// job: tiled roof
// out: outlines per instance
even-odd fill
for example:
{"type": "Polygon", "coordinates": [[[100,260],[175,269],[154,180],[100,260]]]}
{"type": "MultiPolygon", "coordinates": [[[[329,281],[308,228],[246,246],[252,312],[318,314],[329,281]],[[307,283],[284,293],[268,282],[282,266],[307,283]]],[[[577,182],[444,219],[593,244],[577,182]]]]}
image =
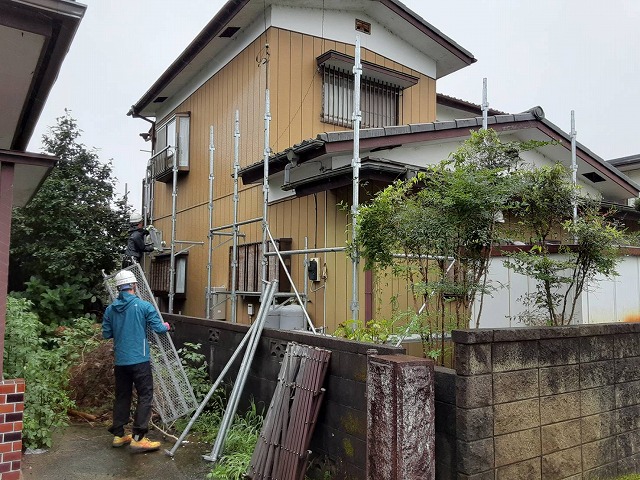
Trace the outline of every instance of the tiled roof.
{"type": "MultiPolygon", "coordinates": [[[[464,110],[481,115],[482,111],[482,106],[459,98],[447,95],[440,93],[436,93],[436,99],[437,103],[444,106],[464,110]]],[[[503,115],[508,113],[496,109],[488,108],[488,115],[503,115]]]]}
{"type": "Polygon", "coordinates": [[[640,154],[633,155],[627,156],[608,160],[608,163],[616,167],[620,167],[629,166],[636,164],[640,164],[640,154]]]}
{"type": "MultiPolygon", "coordinates": [[[[453,131],[457,129],[464,130],[466,135],[470,129],[483,127],[483,117],[474,117],[448,121],[413,124],[378,128],[369,128],[360,130],[360,140],[366,141],[370,139],[387,139],[386,145],[394,143],[393,137],[399,137],[398,145],[411,142],[407,136],[432,132],[436,135],[440,131],[453,131]]],[[[327,146],[341,142],[353,142],[353,130],[346,131],[326,132],[317,135],[315,139],[306,140],[270,157],[269,166],[276,171],[284,169],[290,158],[303,157],[314,157],[326,153],[327,146]]],[[[498,128],[502,125],[515,124],[526,122],[538,122],[547,135],[557,138],[566,144],[571,144],[571,136],[545,118],[544,111],[539,105],[521,113],[494,115],[487,117],[487,126],[498,128]]],[[[597,164],[628,185],[633,189],[640,191],[640,187],[612,164],[606,161],[578,142],[577,148],[592,159],[587,163],[597,164]]],[[[242,169],[240,173],[244,183],[251,183],[263,175],[263,162],[259,161],[242,169]]]]}

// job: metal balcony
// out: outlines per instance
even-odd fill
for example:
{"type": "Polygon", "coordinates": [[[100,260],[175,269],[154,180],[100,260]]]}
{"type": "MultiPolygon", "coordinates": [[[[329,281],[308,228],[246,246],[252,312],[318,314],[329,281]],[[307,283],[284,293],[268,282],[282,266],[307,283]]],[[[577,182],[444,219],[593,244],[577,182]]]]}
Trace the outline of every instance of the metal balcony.
{"type": "MultiPolygon", "coordinates": [[[[174,159],[176,158],[176,151],[174,147],[168,146],[150,158],[148,164],[152,178],[158,181],[166,183],[170,183],[172,179],[174,159]]],[[[189,166],[178,166],[178,173],[179,175],[189,171],[189,166]]]]}

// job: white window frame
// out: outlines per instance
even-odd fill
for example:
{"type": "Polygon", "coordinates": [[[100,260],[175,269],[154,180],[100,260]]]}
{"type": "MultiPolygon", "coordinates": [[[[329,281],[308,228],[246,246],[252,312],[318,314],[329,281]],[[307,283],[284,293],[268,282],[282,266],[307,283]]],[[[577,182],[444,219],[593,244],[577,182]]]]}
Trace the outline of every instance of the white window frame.
{"type": "Polygon", "coordinates": [[[178,168],[188,169],[189,165],[190,125],[190,113],[178,113],[156,127],[154,154],[156,154],[168,147],[167,153],[167,157],[171,158],[177,150],[178,168]]]}

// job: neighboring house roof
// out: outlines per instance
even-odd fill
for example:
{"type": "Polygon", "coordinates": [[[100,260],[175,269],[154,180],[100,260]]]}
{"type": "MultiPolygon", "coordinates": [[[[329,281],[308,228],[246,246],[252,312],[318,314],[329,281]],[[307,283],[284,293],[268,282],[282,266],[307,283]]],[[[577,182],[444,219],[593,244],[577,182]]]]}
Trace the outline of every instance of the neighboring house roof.
{"type": "Polygon", "coordinates": [[[639,168],[640,166],[640,153],[635,155],[627,156],[608,160],[608,163],[613,166],[622,171],[626,171],[639,168]]]}
{"type": "MultiPolygon", "coordinates": [[[[482,106],[454,97],[440,93],[436,93],[436,99],[437,105],[441,105],[447,107],[471,113],[475,116],[482,116],[482,106]]],[[[509,113],[490,108],[488,110],[488,115],[505,115],[509,113]]]]}
{"type": "MultiPolygon", "coordinates": [[[[479,130],[482,126],[482,116],[458,120],[366,129],[360,130],[360,151],[363,158],[374,152],[379,156],[381,151],[405,146],[452,141],[462,141],[469,136],[469,130],[479,130]]],[[[510,133],[521,136],[523,140],[533,139],[538,140],[557,141],[558,145],[547,145],[543,153],[552,160],[567,162],[567,153],[571,148],[571,138],[568,134],[552,123],[544,118],[544,112],[541,107],[535,107],[526,112],[516,114],[494,115],[488,117],[488,126],[500,133],[510,133]]],[[[353,149],[353,131],[340,131],[319,134],[315,139],[306,140],[270,157],[269,166],[270,175],[284,170],[293,158],[299,164],[312,160],[330,156],[344,155],[353,149]]],[[[640,187],[617,169],[577,142],[578,175],[590,182],[597,184],[596,188],[607,198],[623,199],[638,196],[640,187]]],[[[264,162],[260,161],[241,170],[240,174],[245,184],[255,182],[262,178],[264,162]]],[[[416,167],[407,165],[408,170],[416,167]]],[[[346,176],[352,173],[344,171],[346,176]]],[[[320,179],[313,178],[314,183],[320,179]]]]}
{"type": "Polygon", "coordinates": [[[237,39],[238,33],[248,29],[256,20],[264,18],[264,26],[252,34],[257,36],[270,26],[271,18],[267,22],[266,11],[274,5],[291,7],[362,12],[384,25],[397,36],[420,51],[425,52],[436,62],[436,77],[440,78],[475,62],[473,55],[397,0],[351,0],[347,2],[340,0],[324,0],[322,3],[310,0],[229,0],[169,67],[165,71],[148,90],[130,109],[129,115],[156,116],[163,98],[172,97],[191,84],[194,78],[237,39]]]}

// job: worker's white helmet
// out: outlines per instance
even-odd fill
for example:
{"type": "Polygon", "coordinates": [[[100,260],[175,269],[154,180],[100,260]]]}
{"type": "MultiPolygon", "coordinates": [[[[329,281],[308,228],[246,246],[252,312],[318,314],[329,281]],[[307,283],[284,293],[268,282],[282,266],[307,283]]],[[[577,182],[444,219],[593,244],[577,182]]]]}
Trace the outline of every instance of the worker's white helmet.
{"type": "Polygon", "coordinates": [[[142,216],[138,213],[135,213],[131,214],[129,221],[130,224],[135,225],[136,225],[143,221],[143,220],[142,216]]]}
{"type": "Polygon", "coordinates": [[[114,278],[116,287],[120,290],[127,290],[132,288],[133,284],[137,282],[135,275],[130,271],[126,270],[122,270],[116,274],[114,278]]]}

